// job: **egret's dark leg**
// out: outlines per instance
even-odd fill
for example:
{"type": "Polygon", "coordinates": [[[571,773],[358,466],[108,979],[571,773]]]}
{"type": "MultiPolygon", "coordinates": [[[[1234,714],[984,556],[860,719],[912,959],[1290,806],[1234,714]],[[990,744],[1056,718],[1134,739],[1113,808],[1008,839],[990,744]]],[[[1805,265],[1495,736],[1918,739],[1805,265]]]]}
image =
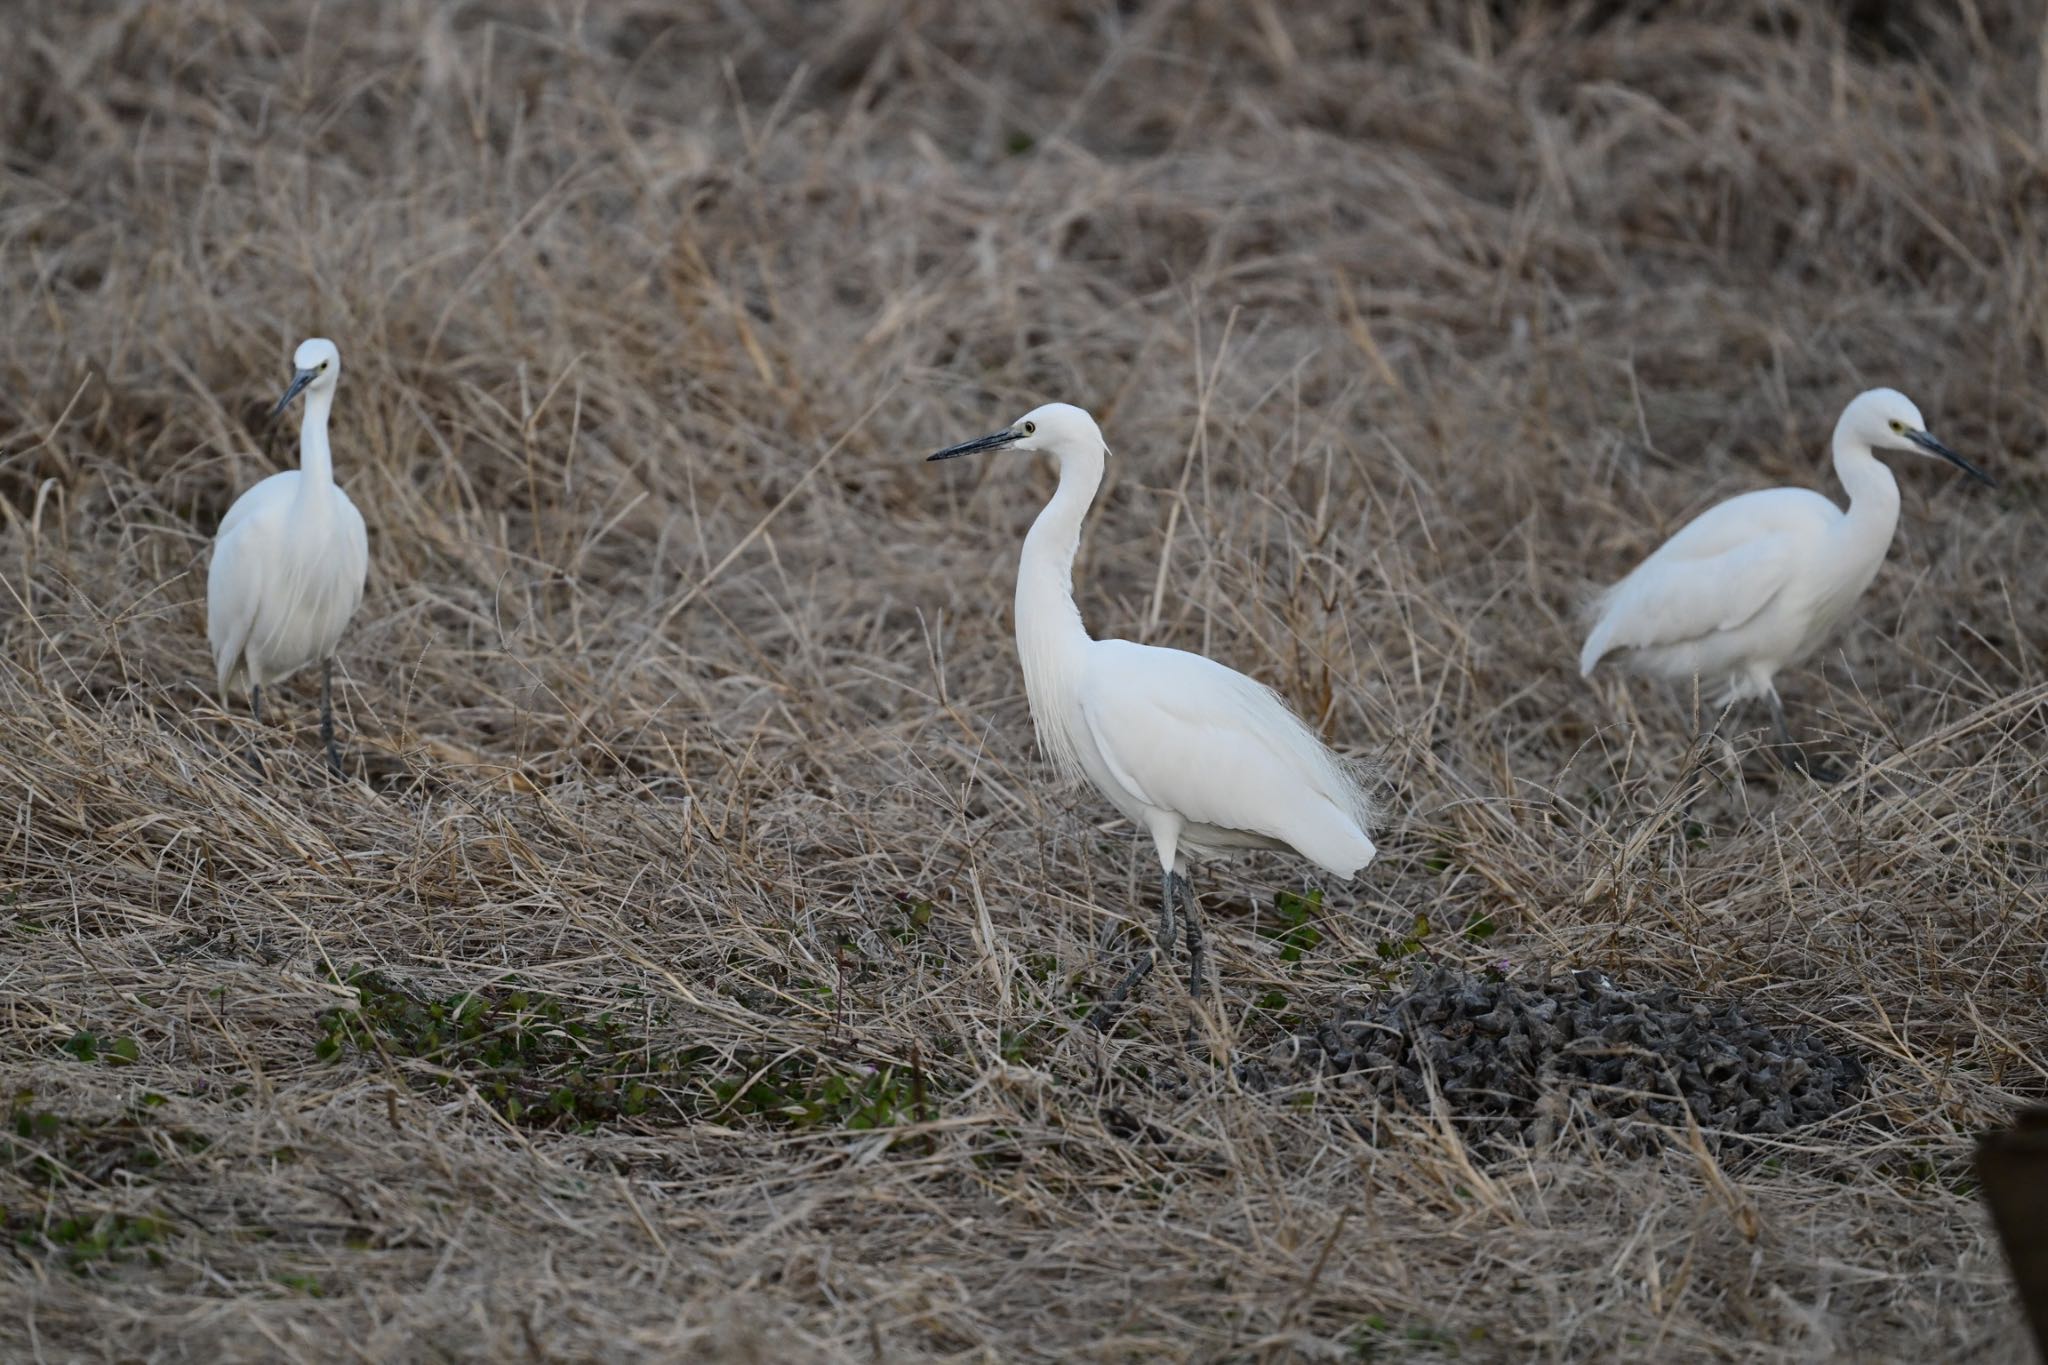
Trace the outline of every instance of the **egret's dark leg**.
{"type": "MultiPolygon", "coordinates": [[[[261,687],[252,683],[250,694],[251,698],[252,720],[255,728],[260,729],[262,722],[261,687]]],[[[267,777],[267,773],[257,748],[253,735],[246,757],[259,778],[267,777]]]]}
{"type": "Polygon", "coordinates": [[[321,738],[326,750],[329,766],[336,776],[344,776],[337,745],[335,741],[332,705],[332,683],[333,661],[331,657],[323,661],[323,675],[321,701],[321,738]]]}
{"type": "Polygon", "coordinates": [[[1125,1002],[1131,992],[1154,968],[1160,956],[1172,953],[1175,929],[1173,905],[1175,875],[1169,870],[1163,879],[1159,934],[1154,947],[1144,952],[1129,972],[1089,1015],[1089,1022],[1099,1029],[1105,1026],[1111,1014],[1125,1002]]]}
{"type": "Polygon", "coordinates": [[[1197,900],[1189,879],[1169,873],[1169,891],[1176,883],[1183,898],[1185,933],[1188,944],[1190,961],[1189,976],[1189,993],[1192,998],[1200,998],[1204,980],[1203,972],[1205,943],[1199,917],[1197,900]]]}
{"type": "Polygon", "coordinates": [[[1774,692],[1767,694],[1778,742],[1774,749],[1774,755],[1787,770],[1799,773],[1814,781],[1831,784],[1842,780],[1844,773],[1828,765],[1816,763],[1792,737],[1780,698],[1774,692]]]}

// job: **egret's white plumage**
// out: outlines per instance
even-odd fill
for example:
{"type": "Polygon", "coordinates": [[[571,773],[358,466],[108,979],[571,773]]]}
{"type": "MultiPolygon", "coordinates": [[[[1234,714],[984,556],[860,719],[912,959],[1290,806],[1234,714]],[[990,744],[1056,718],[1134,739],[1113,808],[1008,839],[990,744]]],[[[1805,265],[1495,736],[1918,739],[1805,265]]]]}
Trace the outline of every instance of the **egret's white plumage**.
{"type": "MultiPolygon", "coordinates": [[[[1083,520],[1101,482],[1108,450],[1088,412],[1055,402],[1035,409],[1001,432],[941,451],[932,460],[997,449],[1045,451],[1058,461],[1059,486],[1025,538],[1015,597],[1017,643],[1030,707],[1041,746],[1063,774],[1084,776],[1128,819],[1151,834],[1164,874],[1160,952],[1171,951],[1173,897],[1177,880],[1187,900],[1192,989],[1199,989],[1200,937],[1193,899],[1180,876],[1190,858],[1261,848],[1293,851],[1346,880],[1373,860],[1373,812],[1367,796],[1348,770],[1268,687],[1209,659],[1186,651],[1089,637],[1072,596],[1072,568],[1083,520]]],[[[1151,964],[1149,956],[1117,992],[1118,999],[1151,964]]]]}
{"type": "Polygon", "coordinates": [[[301,392],[305,394],[300,441],[301,468],[270,475],[242,494],[229,509],[218,529],[208,576],[208,636],[222,692],[243,681],[250,685],[252,708],[260,719],[261,690],[316,662],[323,664],[322,726],[330,763],[339,771],[339,756],[332,739],[331,664],[338,642],[362,600],[369,554],[364,520],[347,495],[334,483],[327,427],[340,374],[339,352],[332,342],[316,338],[301,343],[294,356],[295,377],[275,410],[280,411],[301,392]]]}
{"type": "Polygon", "coordinates": [[[1896,390],[1881,388],[1861,393],[1845,408],[1833,432],[1833,464],[1851,502],[1846,512],[1818,492],[1794,487],[1755,491],[1727,500],[1700,514],[1595,602],[1594,623],[1579,658],[1582,677],[1612,654],[1637,671],[1669,679],[1694,679],[1718,692],[1719,707],[1753,697],[1768,700],[1782,732],[1783,721],[1773,682],[1776,672],[1807,657],[1841,625],[1882,564],[1898,521],[1899,485],[1875,450],[1913,450],[1944,458],[1986,484],[1987,477],[1927,433],[1920,410],[1896,390]]]}

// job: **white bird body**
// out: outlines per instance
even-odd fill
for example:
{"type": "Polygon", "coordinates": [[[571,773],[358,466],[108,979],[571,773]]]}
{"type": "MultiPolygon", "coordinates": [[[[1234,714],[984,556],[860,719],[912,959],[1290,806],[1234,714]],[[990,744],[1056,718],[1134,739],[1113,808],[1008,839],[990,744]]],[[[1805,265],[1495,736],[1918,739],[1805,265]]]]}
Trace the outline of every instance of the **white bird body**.
{"type": "Polygon", "coordinates": [[[369,551],[363,517],[345,493],[329,481],[323,489],[300,469],[271,474],[239,496],[219,525],[208,579],[208,633],[220,687],[225,691],[241,683],[269,687],[311,664],[330,658],[363,598],[369,551]]]}
{"type": "Polygon", "coordinates": [[[340,372],[338,351],[330,341],[315,338],[302,343],[295,354],[296,377],[277,407],[279,411],[303,390],[306,394],[300,437],[301,468],[268,476],[237,498],[219,524],[208,575],[207,628],[218,684],[224,693],[241,682],[250,686],[252,705],[260,719],[260,689],[283,680],[312,663],[323,664],[322,726],[331,764],[340,769],[332,739],[331,662],[341,638],[361,602],[367,575],[368,549],[364,519],[349,497],[334,483],[327,427],[340,372]]]}
{"type": "Polygon", "coordinates": [[[1899,520],[1900,496],[1896,479],[1874,449],[1917,449],[1946,458],[1985,483],[1986,477],[1927,434],[1918,408],[1895,390],[1875,389],[1857,396],[1842,413],[1833,436],[1833,465],[1851,500],[1847,511],[1807,488],[1780,488],[1740,494],[1701,513],[1595,602],[1594,622],[1578,661],[1585,676],[1607,655],[1619,653],[1634,670],[1672,680],[1694,679],[1719,690],[1719,706],[1755,697],[1777,704],[1774,674],[1810,655],[1842,625],[1879,571],[1899,520]]]}
{"type": "Polygon", "coordinates": [[[1811,490],[1787,488],[1755,491],[1713,506],[1689,523],[1600,599],[1598,619],[1579,660],[1584,675],[1611,651],[1629,650],[1629,664],[1641,672],[1672,679],[1699,678],[1722,686],[1721,705],[1767,694],[1773,674],[1807,656],[1835,631],[1879,571],[1897,519],[1899,495],[1888,471],[1871,461],[1891,490],[1886,507],[1874,493],[1852,503],[1852,515],[1811,490]]]}
{"type": "Polygon", "coordinates": [[[1211,857],[1252,849],[1293,850],[1337,877],[1349,879],[1373,859],[1375,847],[1363,828],[1370,817],[1354,785],[1319,742],[1267,687],[1201,655],[1119,640],[1089,640],[1079,686],[1047,696],[1027,690],[1040,732],[1057,727],[1073,750],[1081,773],[1121,814],[1152,834],[1164,867],[1185,873],[1188,855],[1211,857]]]}
{"type": "MultiPolygon", "coordinates": [[[[1025,539],[1015,597],[1017,645],[1039,744],[1063,775],[1086,777],[1120,813],[1151,834],[1165,875],[1162,952],[1170,947],[1173,883],[1189,859],[1252,849],[1292,850],[1339,878],[1350,879],[1374,858],[1371,803],[1353,776],[1271,689],[1206,657],[1179,650],[1089,637],[1072,596],[1072,569],[1083,519],[1100,485],[1107,451],[1095,421],[1080,408],[1055,402],[1035,409],[1003,432],[941,452],[932,459],[1003,448],[1046,451],[1058,459],[1059,485],[1025,539]]],[[[1190,897],[1190,941],[1199,974],[1198,932],[1190,897]]]]}

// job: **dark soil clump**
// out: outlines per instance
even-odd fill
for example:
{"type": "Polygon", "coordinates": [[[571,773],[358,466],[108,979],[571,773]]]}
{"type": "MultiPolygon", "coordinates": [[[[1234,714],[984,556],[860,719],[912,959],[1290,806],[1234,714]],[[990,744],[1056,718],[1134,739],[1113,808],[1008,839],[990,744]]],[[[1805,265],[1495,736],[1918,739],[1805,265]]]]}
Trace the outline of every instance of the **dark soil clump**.
{"type": "Polygon", "coordinates": [[[1691,1115],[1711,1145],[1734,1135],[1776,1135],[1822,1119],[1844,1107],[1864,1088],[1864,1067],[1854,1056],[1834,1053],[1809,1030],[1773,1030],[1749,1018],[1740,1002],[1690,999],[1669,986],[1637,992],[1619,988],[1596,970],[1530,979],[1490,979],[1440,967],[1410,986],[1283,1041],[1243,1068],[1244,1082],[1260,1089],[1299,1085],[1320,1077],[1323,1093],[1358,1096],[1373,1115],[1385,1110],[1432,1111],[1432,1086],[1473,1146],[1548,1144],[1570,1129],[1633,1154],[1659,1145],[1691,1115]]]}

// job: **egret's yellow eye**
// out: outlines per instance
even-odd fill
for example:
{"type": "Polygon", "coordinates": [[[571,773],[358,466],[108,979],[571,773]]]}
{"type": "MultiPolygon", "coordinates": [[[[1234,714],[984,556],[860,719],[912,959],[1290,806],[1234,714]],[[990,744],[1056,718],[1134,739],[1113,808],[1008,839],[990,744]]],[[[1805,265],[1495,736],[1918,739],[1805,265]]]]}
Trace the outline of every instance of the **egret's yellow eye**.
{"type": "Polygon", "coordinates": [[[1026,420],[1022,425],[1022,431],[1027,436],[1035,433],[1036,428],[1034,422],[1026,420]]]}
{"type": "Polygon", "coordinates": [[[1891,430],[1896,433],[1902,433],[1904,429],[1904,424],[1900,421],[1896,419],[1892,419],[1889,423],[1891,430]]]}

